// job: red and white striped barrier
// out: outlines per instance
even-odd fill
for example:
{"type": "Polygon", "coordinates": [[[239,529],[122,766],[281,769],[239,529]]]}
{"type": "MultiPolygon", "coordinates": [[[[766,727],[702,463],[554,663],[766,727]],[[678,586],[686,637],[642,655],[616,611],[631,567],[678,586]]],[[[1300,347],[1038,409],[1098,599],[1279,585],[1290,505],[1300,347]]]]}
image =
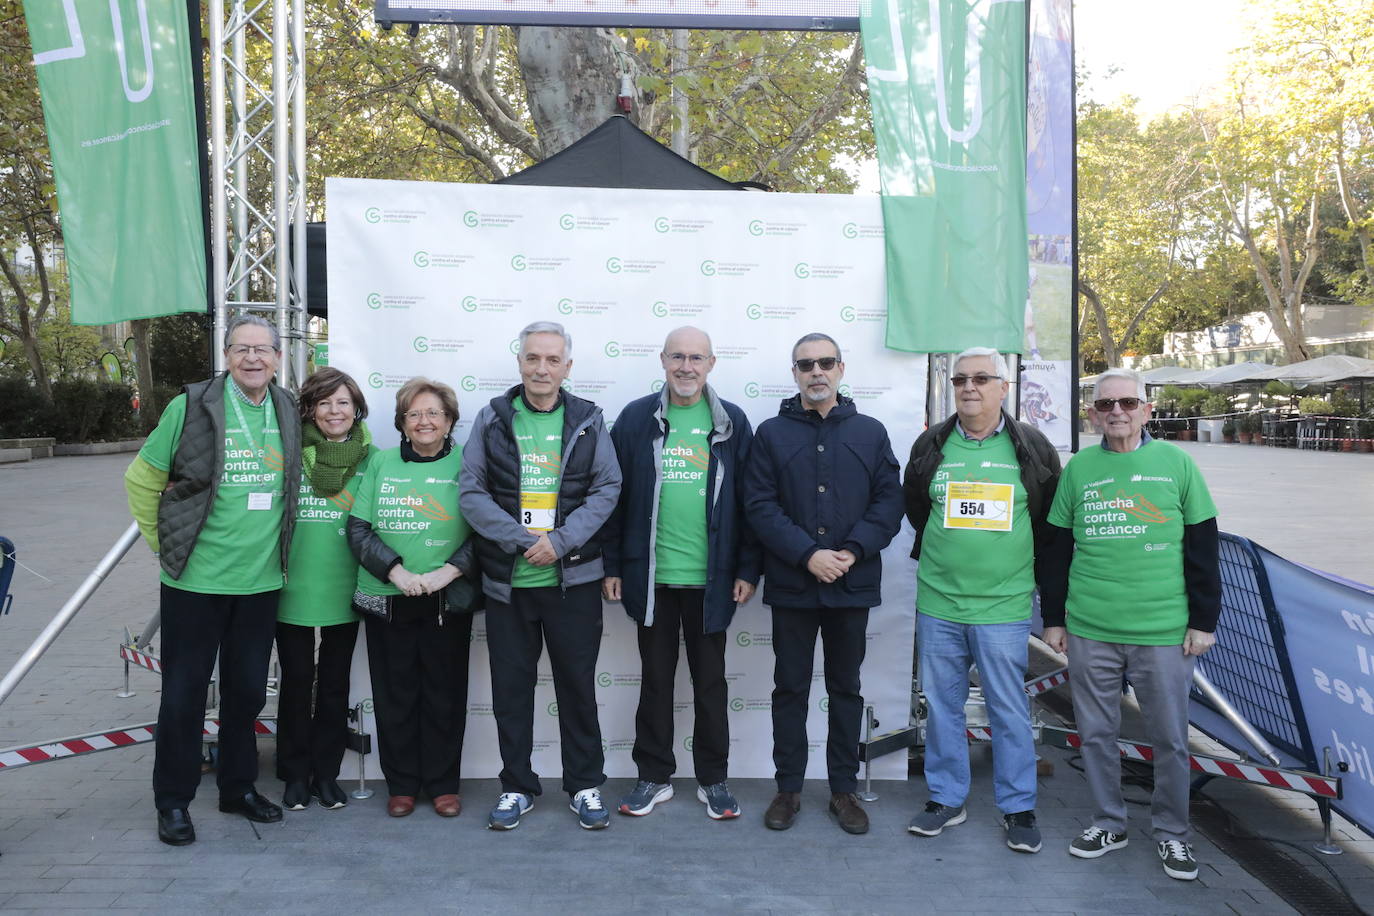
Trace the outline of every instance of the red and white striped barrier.
{"type": "Polygon", "coordinates": [[[1062,685],[1069,681],[1069,669],[1066,667],[1026,682],[1024,688],[1028,697],[1033,697],[1045,693],[1062,685]]]}
{"type": "Polygon", "coordinates": [[[986,726],[966,727],[966,736],[969,740],[978,741],[991,741],[991,728],[986,726]]]}
{"type": "MultiPolygon", "coordinates": [[[[0,750],[0,772],[28,765],[145,743],[154,740],[156,723],[147,723],[120,729],[61,739],[43,744],[0,750]]],[[[276,719],[255,720],[254,729],[256,735],[275,735],[277,730],[276,719]]],[[[206,719],[202,735],[215,738],[220,733],[220,720],[206,719]]]]}
{"type": "Polygon", "coordinates": [[[160,659],[146,653],[141,652],[131,646],[120,645],[119,655],[122,659],[144,668],[160,675],[162,674],[162,667],[160,659]]]}

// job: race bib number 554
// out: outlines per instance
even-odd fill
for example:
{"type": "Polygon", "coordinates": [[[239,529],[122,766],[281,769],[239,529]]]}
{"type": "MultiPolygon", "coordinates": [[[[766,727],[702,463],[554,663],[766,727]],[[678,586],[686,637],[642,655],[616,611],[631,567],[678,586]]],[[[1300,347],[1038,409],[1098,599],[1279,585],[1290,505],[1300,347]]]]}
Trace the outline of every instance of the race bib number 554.
{"type": "Polygon", "coordinates": [[[973,481],[951,481],[947,484],[943,527],[951,529],[968,529],[1005,532],[1012,530],[1014,488],[1012,484],[1002,484],[973,481]]]}

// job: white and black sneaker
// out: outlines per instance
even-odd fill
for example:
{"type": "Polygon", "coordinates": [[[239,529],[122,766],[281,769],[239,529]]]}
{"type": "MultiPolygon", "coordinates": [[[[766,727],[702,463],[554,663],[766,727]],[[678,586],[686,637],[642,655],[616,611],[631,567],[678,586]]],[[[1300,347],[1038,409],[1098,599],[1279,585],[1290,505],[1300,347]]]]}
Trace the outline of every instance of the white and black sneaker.
{"type": "Polygon", "coordinates": [[[963,806],[948,806],[931,800],[926,803],[923,811],[917,814],[912,820],[908,828],[908,832],[918,835],[931,837],[939,835],[945,827],[958,825],[965,822],[967,814],[963,806]]]}
{"type": "Polygon", "coordinates": [[[1198,866],[1193,854],[1191,845],[1175,840],[1158,842],[1157,850],[1162,862],[1163,869],[1168,876],[1180,880],[1195,880],[1198,875],[1198,866]]]}
{"type": "Polygon", "coordinates": [[[1071,842],[1069,849],[1071,855],[1081,858],[1098,858],[1113,850],[1128,846],[1128,836],[1124,833],[1115,833],[1096,826],[1091,826],[1071,842]]]}

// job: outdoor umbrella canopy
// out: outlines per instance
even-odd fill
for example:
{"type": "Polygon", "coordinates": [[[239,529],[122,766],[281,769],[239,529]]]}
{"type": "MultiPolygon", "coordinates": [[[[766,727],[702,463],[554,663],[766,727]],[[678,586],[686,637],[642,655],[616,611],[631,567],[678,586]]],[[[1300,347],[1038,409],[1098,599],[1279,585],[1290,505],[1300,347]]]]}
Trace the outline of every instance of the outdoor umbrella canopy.
{"type": "Polygon", "coordinates": [[[1268,376],[1272,378],[1292,382],[1337,381],[1354,377],[1359,373],[1374,370],[1374,360],[1338,354],[1324,356],[1291,364],[1268,376]]]}

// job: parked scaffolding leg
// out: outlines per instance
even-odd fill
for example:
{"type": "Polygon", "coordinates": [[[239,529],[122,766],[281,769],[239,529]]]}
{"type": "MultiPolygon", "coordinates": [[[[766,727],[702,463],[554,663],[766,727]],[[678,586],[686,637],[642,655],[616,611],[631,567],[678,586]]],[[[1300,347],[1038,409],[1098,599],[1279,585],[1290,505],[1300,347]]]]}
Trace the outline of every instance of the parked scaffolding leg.
{"type": "MultiPolygon", "coordinates": [[[[1325,855],[1333,856],[1342,854],[1343,850],[1334,844],[1332,834],[1332,815],[1330,799],[1318,797],[1316,801],[1323,828],[1323,837],[1321,842],[1313,844],[1316,851],[1325,855]]],[[[1332,770],[1331,748],[1328,746],[1323,748],[1324,775],[1329,777],[1333,775],[1332,770]]],[[[1338,766],[1343,772],[1348,766],[1342,761],[1338,766]]]]}
{"type": "MultiPolygon", "coordinates": [[[[872,791],[871,768],[871,761],[866,751],[863,762],[864,770],[864,790],[856,794],[857,798],[864,802],[869,803],[877,801],[879,796],[872,791]]],[[[873,730],[877,723],[872,705],[864,706],[865,727],[865,750],[872,746],[873,730]]]]}
{"type": "MultiPolygon", "coordinates": [[[[130,671],[128,658],[123,658],[123,686],[121,690],[117,692],[116,696],[120,698],[129,698],[135,696],[135,692],[131,690],[129,672],[130,671]]],[[[132,641],[132,634],[126,626],[125,631],[125,645],[129,645],[132,641]]]]}
{"type": "Polygon", "coordinates": [[[367,786],[365,775],[365,757],[371,750],[371,736],[363,731],[363,703],[359,702],[349,711],[349,719],[356,723],[356,729],[351,729],[347,737],[349,748],[357,752],[358,766],[358,787],[350,793],[351,797],[357,800],[371,799],[375,792],[367,786]]]}

